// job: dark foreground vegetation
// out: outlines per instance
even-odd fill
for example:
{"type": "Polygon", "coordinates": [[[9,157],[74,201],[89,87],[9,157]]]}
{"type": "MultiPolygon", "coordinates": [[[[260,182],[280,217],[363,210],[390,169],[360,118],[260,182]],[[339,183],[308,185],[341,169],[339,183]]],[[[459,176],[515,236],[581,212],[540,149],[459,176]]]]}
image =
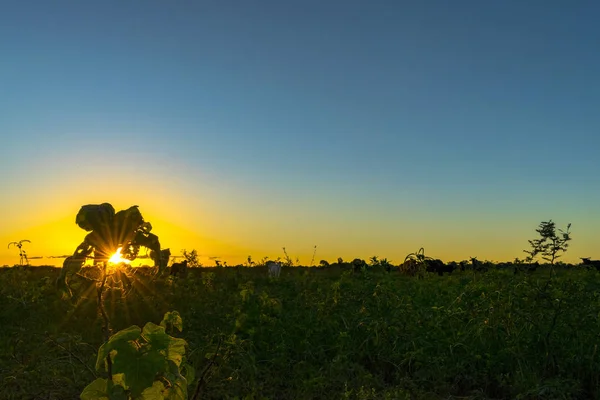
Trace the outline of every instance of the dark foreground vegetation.
{"type": "MultiPolygon", "coordinates": [[[[188,341],[187,362],[193,365],[197,374],[189,389],[190,396],[198,388],[199,398],[218,399],[445,399],[449,398],[496,399],[588,399],[600,397],[600,275],[595,268],[568,265],[554,266],[555,274],[545,265],[517,270],[510,265],[493,266],[485,271],[456,268],[451,274],[431,272],[412,277],[380,264],[358,269],[337,264],[320,268],[284,267],[279,278],[269,278],[265,267],[189,268],[185,275],[154,280],[140,268],[123,290],[107,289],[105,303],[113,332],[150,321],[158,324],[167,311],[178,310],[183,320],[183,331],[172,334],[188,341]]],[[[97,351],[104,339],[95,283],[76,275],[70,282],[75,297],[65,301],[53,285],[60,271],[50,267],[0,268],[0,399],[78,399],[85,386],[106,374],[95,369],[97,351]]]]}

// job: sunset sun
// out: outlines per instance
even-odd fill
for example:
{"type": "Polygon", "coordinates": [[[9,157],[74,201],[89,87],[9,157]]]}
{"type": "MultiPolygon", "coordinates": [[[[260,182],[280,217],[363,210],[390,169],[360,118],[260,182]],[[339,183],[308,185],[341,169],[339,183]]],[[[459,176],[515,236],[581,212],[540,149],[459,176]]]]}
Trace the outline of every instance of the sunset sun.
{"type": "Polygon", "coordinates": [[[121,253],[122,247],[119,247],[116,252],[112,255],[108,261],[112,264],[117,264],[124,263],[129,264],[130,260],[123,258],[121,253]]]}

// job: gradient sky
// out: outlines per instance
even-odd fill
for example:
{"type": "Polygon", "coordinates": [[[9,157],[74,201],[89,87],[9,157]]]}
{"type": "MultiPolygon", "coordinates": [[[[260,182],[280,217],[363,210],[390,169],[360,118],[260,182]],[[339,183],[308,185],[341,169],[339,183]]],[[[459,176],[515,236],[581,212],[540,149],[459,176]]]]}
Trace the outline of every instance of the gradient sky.
{"type": "MultiPolygon", "coordinates": [[[[500,261],[522,256],[539,223],[552,218],[560,228],[572,222],[573,240],[564,261],[578,261],[577,257],[600,258],[598,231],[600,224],[600,3],[596,1],[509,0],[499,1],[322,1],[73,1],[68,0],[4,2],[0,9],[0,265],[18,263],[18,251],[5,248],[9,241],[31,239],[25,246],[30,256],[70,255],[86,234],[73,223],[81,204],[111,202],[117,210],[136,204],[172,253],[194,248],[202,255],[238,263],[251,254],[255,259],[283,256],[282,247],[307,265],[317,244],[316,263],[319,259],[386,257],[396,264],[423,245],[427,255],[448,261],[472,257],[500,261]]],[[[46,258],[35,263],[62,262],[46,258]]]]}

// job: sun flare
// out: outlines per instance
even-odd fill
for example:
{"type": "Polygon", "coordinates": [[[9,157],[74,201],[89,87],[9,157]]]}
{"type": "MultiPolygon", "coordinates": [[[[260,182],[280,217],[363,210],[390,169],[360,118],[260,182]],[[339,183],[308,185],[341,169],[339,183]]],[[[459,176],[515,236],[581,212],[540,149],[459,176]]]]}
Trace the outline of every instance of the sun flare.
{"type": "Polygon", "coordinates": [[[123,258],[121,254],[122,247],[119,247],[116,252],[112,255],[108,261],[112,264],[118,264],[122,263],[129,264],[130,260],[123,258]]]}

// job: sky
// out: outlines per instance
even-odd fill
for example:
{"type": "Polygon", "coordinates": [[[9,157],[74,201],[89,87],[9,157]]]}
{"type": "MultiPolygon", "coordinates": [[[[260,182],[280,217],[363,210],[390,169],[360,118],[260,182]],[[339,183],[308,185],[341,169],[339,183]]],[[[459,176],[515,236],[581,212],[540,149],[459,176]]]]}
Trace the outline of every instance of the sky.
{"type": "Polygon", "coordinates": [[[397,263],[423,246],[426,255],[446,261],[469,259],[504,261],[522,257],[540,222],[552,219],[561,228],[572,222],[573,240],[563,260],[578,263],[578,257],[600,258],[597,230],[600,224],[600,24],[599,1],[530,0],[480,1],[313,0],[293,1],[69,1],[5,1],[0,10],[0,265],[18,263],[18,251],[7,243],[27,239],[24,248],[37,264],[61,264],[62,260],[46,257],[71,254],[87,233],[74,223],[81,205],[109,202],[118,210],[136,205],[172,255],[195,248],[207,265],[215,257],[233,264],[252,259],[284,257],[282,248],[305,265],[323,260],[381,257],[397,263]]]}

